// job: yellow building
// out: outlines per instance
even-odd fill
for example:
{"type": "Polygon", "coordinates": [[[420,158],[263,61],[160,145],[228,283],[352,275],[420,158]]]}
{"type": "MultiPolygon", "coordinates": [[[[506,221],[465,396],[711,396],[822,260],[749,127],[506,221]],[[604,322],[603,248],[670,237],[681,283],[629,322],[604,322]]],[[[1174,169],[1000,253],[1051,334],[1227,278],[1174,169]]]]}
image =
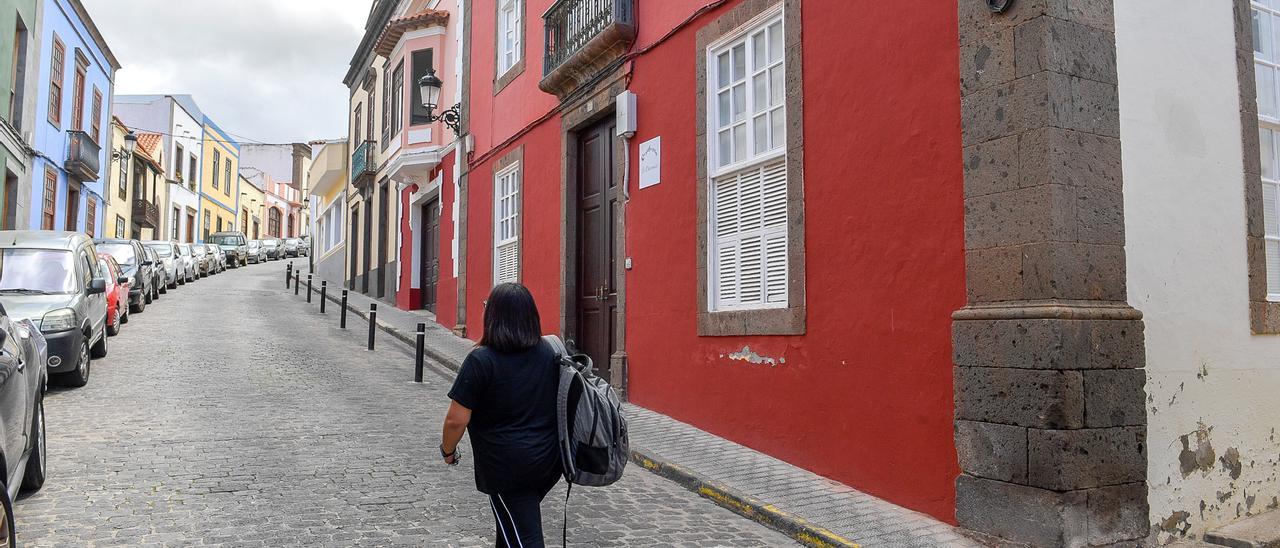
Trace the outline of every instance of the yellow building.
{"type": "Polygon", "coordinates": [[[259,188],[250,180],[240,175],[239,186],[240,190],[239,197],[239,219],[238,230],[242,231],[248,239],[261,239],[265,234],[265,222],[263,218],[263,211],[265,210],[266,198],[264,190],[259,188]]]}
{"type": "MultiPolygon", "coordinates": [[[[119,159],[109,156],[110,164],[107,170],[108,184],[105,191],[107,195],[103,223],[103,237],[116,238],[129,238],[131,223],[131,210],[132,190],[131,185],[131,159],[119,159]]],[[[119,118],[113,116],[111,125],[112,143],[119,143],[123,149],[128,129],[119,118]]]]}
{"type": "Polygon", "coordinates": [[[204,121],[203,162],[200,190],[200,198],[199,241],[205,241],[210,234],[225,230],[236,230],[240,196],[239,157],[239,146],[226,132],[222,130],[211,120],[206,117],[204,121]]]}

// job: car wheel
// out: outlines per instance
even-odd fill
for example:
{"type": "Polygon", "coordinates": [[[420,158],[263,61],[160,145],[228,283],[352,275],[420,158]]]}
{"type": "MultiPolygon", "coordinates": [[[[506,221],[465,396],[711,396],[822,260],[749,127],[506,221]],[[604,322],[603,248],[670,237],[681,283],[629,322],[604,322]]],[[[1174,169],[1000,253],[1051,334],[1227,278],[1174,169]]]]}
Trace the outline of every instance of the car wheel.
{"type": "Polygon", "coordinates": [[[4,514],[0,519],[0,547],[7,548],[16,546],[15,521],[12,503],[5,486],[0,481],[0,506],[4,514]]]}
{"type": "Polygon", "coordinates": [[[128,323],[130,318],[130,313],[126,307],[120,314],[121,318],[119,323],[122,325],[128,323]]]}
{"type": "Polygon", "coordinates": [[[152,291],[144,287],[144,289],[141,299],[142,297],[143,304],[150,304],[152,301],[152,291]]]}
{"type": "Polygon", "coordinates": [[[108,322],[106,329],[106,334],[109,336],[115,336],[119,333],[122,320],[121,314],[117,312],[114,322],[108,322]]]}
{"type": "Polygon", "coordinates": [[[46,476],[46,444],[45,419],[43,405],[43,394],[37,394],[35,404],[35,415],[33,419],[32,430],[33,446],[26,467],[21,487],[23,491],[30,492],[38,490],[43,486],[46,476]]]}
{"type": "Polygon", "coordinates": [[[70,372],[61,375],[66,385],[72,387],[82,387],[86,385],[89,379],[91,364],[91,360],[88,337],[83,337],[78,353],[76,369],[70,372]]]}
{"type": "Polygon", "coordinates": [[[147,302],[146,298],[140,295],[138,302],[131,306],[131,312],[136,313],[144,313],[147,302]]]}
{"type": "Polygon", "coordinates": [[[104,332],[98,343],[94,344],[91,350],[91,358],[98,359],[105,358],[108,353],[108,338],[104,332]]]}

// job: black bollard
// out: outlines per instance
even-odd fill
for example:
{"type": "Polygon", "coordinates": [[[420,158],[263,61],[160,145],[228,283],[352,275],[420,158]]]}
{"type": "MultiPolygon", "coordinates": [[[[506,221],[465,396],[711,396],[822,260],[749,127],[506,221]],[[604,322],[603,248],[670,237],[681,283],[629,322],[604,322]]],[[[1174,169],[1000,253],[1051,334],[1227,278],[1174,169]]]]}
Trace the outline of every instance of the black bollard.
{"type": "Polygon", "coordinates": [[[293,264],[289,263],[286,268],[286,274],[285,279],[286,285],[286,289],[290,288],[290,284],[292,276],[292,265],[293,264]]]}
{"type": "Polygon", "coordinates": [[[415,364],[415,382],[420,384],[423,380],[424,360],[425,333],[426,323],[417,323],[416,341],[415,364]]]}
{"type": "Polygon", "coordinates": [[[348,290],[343,288],[341,296],[340,311],[340,329],[347,329],[347,316],[348,290]]]}
{"type": "Polygon", "coordinates": [[[294,272],[294,280],[293,282],[295,291],[295,295],[299,295],[300,291],[300,270],[294,272]]]}
{"type": "Polygon", "coordinates": [[[326,306],[327,286],[327,281],[322,280],[321,284],[320,297],[320,313],[324,314],[326,306]]]}
{"type": "Polygon", "coordinates": [[[368,350],[372,351],[375,347],[376,314],[377,308],[377,303],[370,303],[368,339],[368,350]]]}
{"type": "Polygon", "coordinates": [[[312,301],[312,274],[308,274],[307,284],[308,290],[307,298],[306,299],[309,305],[312,301]]]}

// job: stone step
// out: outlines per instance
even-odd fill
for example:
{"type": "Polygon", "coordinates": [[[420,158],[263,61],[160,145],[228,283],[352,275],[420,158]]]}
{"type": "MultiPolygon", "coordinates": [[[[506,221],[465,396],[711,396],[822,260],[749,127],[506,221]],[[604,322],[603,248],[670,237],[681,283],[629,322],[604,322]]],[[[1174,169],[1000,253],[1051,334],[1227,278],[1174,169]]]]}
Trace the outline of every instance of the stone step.
{"type": "Polygon", "coordinates": [[[1244,519],[1231,524],[1209,532],[1204,535],[1204,540],[1209,543],[1232,548],[1280,548],[1280,511],[1273,511],[1244,519]]]}

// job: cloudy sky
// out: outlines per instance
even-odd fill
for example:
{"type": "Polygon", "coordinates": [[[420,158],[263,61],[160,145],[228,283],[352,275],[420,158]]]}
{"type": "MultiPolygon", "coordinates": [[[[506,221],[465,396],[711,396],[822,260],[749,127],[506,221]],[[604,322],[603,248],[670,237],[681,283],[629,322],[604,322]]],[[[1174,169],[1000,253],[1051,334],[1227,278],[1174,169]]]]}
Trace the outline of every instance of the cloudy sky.
{"type": "Polygon", "coordinates": [[[362,34],[371,0],[82,0],[122,66],[116,77],[115,94],[192,94],[204,112],[225,129],[243,139],[271,143],[294,142],[345,136],[347,92],[341,81],[362,34]]]}

